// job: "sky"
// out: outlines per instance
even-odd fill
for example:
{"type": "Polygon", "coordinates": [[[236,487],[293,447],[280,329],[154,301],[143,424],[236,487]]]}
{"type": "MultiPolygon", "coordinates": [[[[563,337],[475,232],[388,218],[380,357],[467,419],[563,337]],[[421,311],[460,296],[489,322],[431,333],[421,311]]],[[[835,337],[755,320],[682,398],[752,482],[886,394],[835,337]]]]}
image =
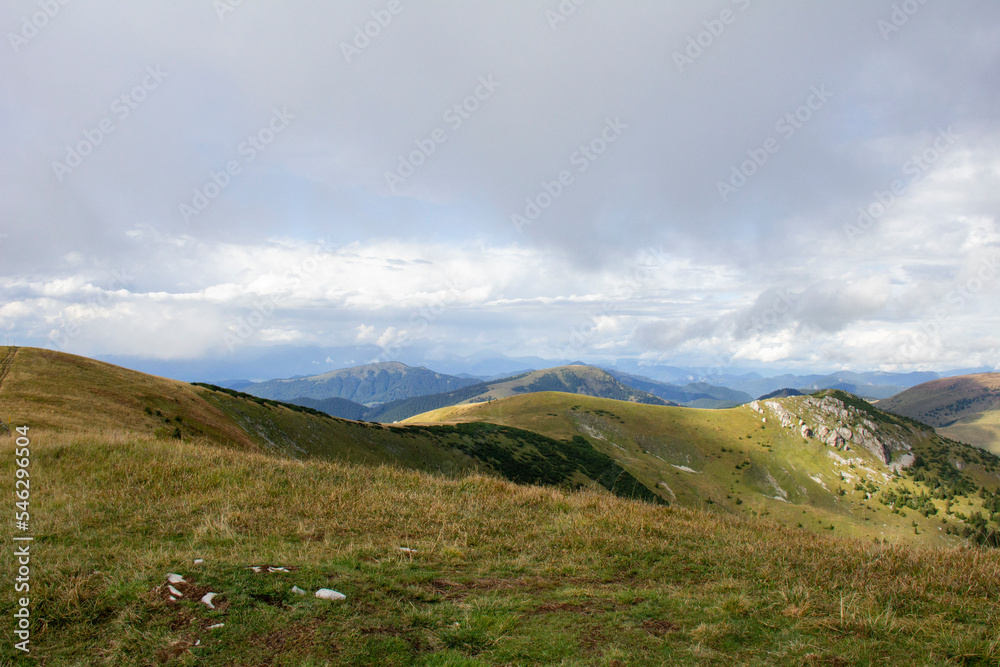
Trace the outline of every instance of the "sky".
{"type": "MultiPolygon", "coordinates": [[[[247,349],[377,349],[373,359],[419,358],[424,363],[486,354],[588,361],[627,359],[650,364],[905,371],[1000,366],[1000,2],[926,0],[821,2],[548,0],[499,2],[153,0],[141,3],[7,0],[0,10],[0,256],[0,332],[7,341],[91,356],[114,355],[175,362],[236,358],[247,349]]],[[[315,360],[325,371],[346,360],[315,360]]]]}

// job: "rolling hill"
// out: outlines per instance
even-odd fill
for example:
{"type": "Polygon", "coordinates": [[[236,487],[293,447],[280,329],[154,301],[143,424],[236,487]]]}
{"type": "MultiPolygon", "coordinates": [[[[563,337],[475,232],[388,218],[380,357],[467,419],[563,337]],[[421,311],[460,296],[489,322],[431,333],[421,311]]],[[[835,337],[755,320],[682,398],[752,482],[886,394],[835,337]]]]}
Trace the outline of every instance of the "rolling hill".
{"type": "MultiPolygon", "coordinates": [[[[287,460],[226,448],[140,435],[123,438],[30,430],[32,464],[45,483],[32,496],[34,543],[31,565],[31,655],[24,656],[8,640],[0,644],[0,663],[137,667],[149,665],[506,665],[515,664],[726,665],[998,664],[996,629],[1000,624],[1000,553],[973,549],[916,549],[778,526],[774,521],[640,503],[589,490],[570,492],[520,485],[476,474],[453,479],[386,466],[287,460]],[[333,602],[313,596],[320,587],[338,590],[346,599],[333,602]],[[176,573],[184,583],[168,584],[166,573],[176,573]],[[199,600],[214,592],[213,609],[199,600]]],[[[12,480],[15,466],[13,439],[0,438],[0,475],[12,480]]],[[[18,564],[14,557],[0,559],[0,577],[15,581],[18,564]]],[[[12,619],[17,603],[14,595],[0,596],[0,614],[12,619]]]]}
{"type": "Polygon", "coordinates": [[[641,390],[633,388],[619,381],[606,371],[595,367],[583,365],[571,365],[527,372],[511,377],[469,386],[455,391],[400,400],[379,407],[367,414],[366,419],[384,422],[397,422],[426,411],[447,406],[485,402],[516,395],[546,391],[558,391],[617,400],[657,405],[671,405],[672,403],[641,390]]]}
{"type": "Polygon", "coordinates": [[[407,398],[450,391],[478,383],[479,380],[446,375],[420,367],[413,367],[397,362],[384,362],[327,372],[319,375],[300,378],[270,380],[243,387],[243,391],[264,398],[283,400],[298,398],[324,399],[333,398],[343,398],[367,406],[371,406],[407,398]]]}
{"type": "MultiPolygon", "coordinates": [[[[177,382],[66,354],[29,348],[0,348],[0,411],[25,437],[0,437],[2,475],[14,479],[16,448],[31,448],[31,577],[32,661],[40,664],[117,665],[181,664],[762,664],[996,664],[1000,551],[969,548],[960,533],[974,539],[1000,516],[996,456],[943,439],[918,423],[886,414],[841,391],[755,403],[728,410],[699,410],[544,391],[442,409],[416,423],[393,426],[349,421],[228,389],[177,382]],[[335,588],[347,597],[335,603],[313,596],[318,588],[335,588]]],[[[13,582],[19,565],[12,558],[0,560],[0,575],[13,582]]],[[[24,661],[9,641],[0,648],[3,664],[24,661]]],[[[2,596],[0,614],[14,617],[15,596],[2,596]]]]}
{"type": "Polygon", "coordinates": [[[468,424],[438,427],[390,427],[379,424],[338,419],[310,408],[277,402],[213,385],[196,385],[155,377],[82,357],[33,348],[0,348],[0,408],[12,422],[29,424],[32,428],[90,434],[114,433],[186,441],[205,441],[242,450],[298,459],[340,460],[368,464],[391,464],[409,469],[451,474],[474,472],[491,473],[519,482],[575,487],[599,484],[618,494],[659,502],[658,496],[640,485],[611,458],[596,451],[586,441],[558,441],[519,429],[489,424],[468,424]]]}
{"type": "Polygon", "coordinates": [[[632,404],[557,393],[532,394],[477,404],[451,406],[413,417],[405,423],[436,423],[489,422],[519,427],[559,439],[583,437],[673,504],[728,512],[771,517],[784,524],[815,530],[836,530],[843,534],[940,544],[959,543],[959,535],[980,534],[993,541],[1000,526],[1000,459],[975,448],[945,439],[925,425],[884,412],[849,394],[829,389],[818,394],[765,401],[725,410],[702,410],[632,404]]]}
{"type": "MultiPolygon", "coordinates": [[[[452,405],[395,426],[334,418],[310,408],[284,404],[219,387],[198,386],[143,374],[80,357],[30,348],[0,348],[0,410],[35,427],[77,433],[125,433],[169,440],[199,441],[286,458],[348,461],[370,465],[391,464],[414,470],[452,474],[485,472],[516,481],[574,487],[598,484],[625,495],[724,512],[772,516],[790,524],[816,529],[834,524],[845,534],[884,537],[906,541],[948,543],[975,536],[1000,521],[995,493],[999,481],[996,457],[937,436],[929,427],[881,412],[861,400],[841,392],[764,401],[726,410],[705,410],[639,403],[584,395],[542,391],[452,405]],[[916,522],[898,507],[901,498],[919,512],[916,522]],[[985,498],[973,496],[982,487],[985,498]]],[[[491,385],[490,391],[516,392],[557,382],[592,391],[612,387],[598,368],[568,367],[528,374],[491,385]]]]}
{"type": "Polygon", "coordinates": [[[984,448],[1000,455],[1000,373],[982,373],[940,379],[918,385],[878,403],[880,408],[930,424],[945,436],[984,448]]]}

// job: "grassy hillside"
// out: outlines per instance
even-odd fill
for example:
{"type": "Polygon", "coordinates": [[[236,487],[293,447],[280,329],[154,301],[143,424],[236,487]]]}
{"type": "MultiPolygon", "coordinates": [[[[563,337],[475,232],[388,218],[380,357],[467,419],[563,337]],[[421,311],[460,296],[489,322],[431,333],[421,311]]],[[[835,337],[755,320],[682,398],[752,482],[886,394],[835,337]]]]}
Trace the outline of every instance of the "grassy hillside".
{"type": "Polygon", "coordinates": [[[975,445],[1000,456],[1000,409],[986,410],[981,413],[964,417],[946,427],[937,427],[937,431],[945,436],[958,441],[975,445]]]}
{"type": "Polygon", "coordinates": [[[483,421],[520,427],[559,439],[583,437],[672,504],[752,516],[769,516],[783,525],[815,531],[930,545],[959,544],[965,539],[994,539],[1000,527],[1000,460],[979,450],[943,439],[925,426],[882,413],[859,399],[836,391],[814,396],[789,397],[721,411],[643,405],[555,393],[519,396],[488,403],[445,408],[411,418],[408,423],[453,423],[483,421]],[[854,440],[837,444],[835,428],[852,428],[854,440]],[[861,444],[862,433],[873,434],[868,446],[861,444]],[[804,437],[799,418],[813,431],[804,437]],[[830,428],[825,443],[820,437],[821,427],[830,428]]]}
{"type": "Polygon", "coordinates": [[[312,408],[335,417],[353,420],[365,420],[377,410],[343,398],[336,398],[317,399],[305,397],[289,399],[285,402],[293,404],[312,408]]]}
{"type": "MultiPolygon", "coordinates": [[[[994,665],[1000,660],[1000,552],[974,549],[918,550],[784,528],[772,521],[625,501],[595,490],[567,493],[474,475],[451,479],[386,467],[286,460],[214,446],[202,438],[186,442],[132,434],[78,435],[31,429],[32,470],[39,487],[33,492],[32,665],[481,665],[526,664],[605,665],[845,665],[849,664],[994,665]],[[167,572],[183,575],[180,600],[171,600],[165,579],[167,572]],[[343,592],[347,600],[331,602],[310,595],[321,586],[343,592]],[[208,591],[217,593],[214,610],[197,601],[208,591]]],[[[0,467],[6,480],[13,478],[13,442],[0,437],[0,467]]],[[[0,663],[18,661],[9,640],[0,647],[0,663]]],[[[13,581],[14,559],[0,560],[0,577],[13,581]]],[[[11,618],[14,596],[0,596],[0,613],[11,618]]]]}
{"type": "Polygon", "coordinates": [[[282,457],[396,465],[410,469],[450,474],[478,471],[521,482],[549,484],[570,488],[598,484],[622,496],[660,500],[612,459],[581,439],[560,441],[519,429],[485,424],[432,427],[392,426],[336,419],[312,409],[282,403],[208,385],[197,386],[151,376],[80,357],[31,348],[10,348],[2,358],[8,371],[0,384],[0,408],[16,423],[74,433],[127,432],[177,441],[203,440],[243,450],[263,452],[282,457]]]}
{"type": "Polygon", "coordinates": [[[366,415],[366,419],[384,422],[401,421],[418,414],[439,408],[455,405],[487,402],[501,398],[523,394],[547,391],[556,391],[656,405],[667,405],[671,403],[646,392],[624,384],[602,369],[583,365],[572,365],[522,373],[516,376],[470,386],[454,391],[397,401],[375,408],[366,415]]]}
{"type": "Polygon", "coordinates": [[[198,389],[187,383],[149,375],[83,357],[38,348],[0,347],[0,357],[7,372],[0,379],[0,417],[15,423],[28,423],[37,427],[76,432],[99,432],[109,429],[127,429],[135,433],[171,437],[177,432],[186,437],[202,436],[243,449],[259,450],[259,444],[240,428],[223,412],[202,398],[198,389]]]}
{"type": "Polygon", "coordinates": [[[245,388],[247,392],[261,397],[279,400],[285,400],[302,397],[316,399],[341,398],[369,406],[412,397],[450,391],[473,384],[477,384],[478,380],[440,374],[422,367],[411,367],[398,362],[385,362],[338,370],[304,378],[286,379],[277,379],[251,385],[245,388]]]}
{"type": "Polygon", "coordinates": [[[894,413],[910,417],[934,426],[941,434],[953,439],[976,445],[1000,455],[1000,373],[983,373],[935,380],[913,387],[879,403],[879,407],[894,413]]]}

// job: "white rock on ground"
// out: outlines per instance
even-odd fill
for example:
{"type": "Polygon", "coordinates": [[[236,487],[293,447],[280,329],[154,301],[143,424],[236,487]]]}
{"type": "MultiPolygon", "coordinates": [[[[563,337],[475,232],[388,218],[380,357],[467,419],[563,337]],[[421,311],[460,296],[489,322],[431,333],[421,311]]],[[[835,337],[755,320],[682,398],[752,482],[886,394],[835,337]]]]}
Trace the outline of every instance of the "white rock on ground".
{"type": "Polygon", "coordinates": [[[204,561],[203,559],[199,558],[198,559],[194,559],[193,563],[196,565],[199,565],[203,563],[204,561]]]}
{"type": "Polygon", "coordinates": [[[406,547],[398,547],[398,551],[405,553],[416,553],[417,551],[418,550],[406,547]]]}
{"type": "Polygon", "coordinates": [[[305,595],[306,591],[296,586],[291,587],[291,592],[300,595],[305,595]]]}
{"type": "Polygon", "coordinates": [[[218,623],[218,624],[211,625],[206,628],[210,630],[220,628],[224,626],[226,624],[222,623],[218,623]]]}
{"type": "Polygon", "coordinates": [[[183,577],[177,574],[173,573],[168,573],[166,576],[168,582],[171,584],[187,583],[183,577]]]}
{"type": "Polygon", "coordinates": [[[200,601],[205,604],[211,609],[215,609],[215,607],[211,600],[218,594],[213,592],[209,592],[202,597],[200,601]]]}
{"type": "Polygon", "coordinates": [[[335,600],[342,600],[347,599],[345,595],[334,590],[325,588],[322,588],[316,591],[315,596],[322,599],[335,600]]]}
{"type": "Polygon", "coordinates": [[[168,585],[168,589],[170,593],[174,596],[179,598],[184,596],[183,595],[178,589],[177,589],[172,585],[168,585]]]}

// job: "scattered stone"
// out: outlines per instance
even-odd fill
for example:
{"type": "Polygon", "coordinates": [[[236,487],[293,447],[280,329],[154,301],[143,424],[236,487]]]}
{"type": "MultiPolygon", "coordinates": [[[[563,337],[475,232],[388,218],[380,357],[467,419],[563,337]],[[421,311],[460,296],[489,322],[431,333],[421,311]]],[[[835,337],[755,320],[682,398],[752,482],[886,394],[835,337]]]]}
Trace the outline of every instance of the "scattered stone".
{"type": "Polygon", "coordinates": [[[418,552],[416,551],[418,550],[406,547],[398,547],[399,552],[410,554],[418,552]]]}
{"type": "Polygon", "coordinates": [[[168,589],[172,596],[179,598],[183,597],[183,593],[173,586],[168,584],[168,589]]]}
{"type": "Polygon", "coordinates": [[[211,625],[206,628],[206,629],[210,630],[220,628],[224,626],[226,624],[222,623],[216,623],[218,624],[211,625]]]}
{"type": "Polygon", "coordinates": [[[206,605],[211,609],[215,609],[215,607],[211,600],[218,594],[213,592],[209,592],[202,597],[200,601],[206,605]]]}
{"type": "Polygon", "coordinates": [[[187,583],[185,579],[181,576],[177,574],[173,573],[169,573],[166,575],[167,581],[171,584],[176,584],[187,583]]]}
{"type": "Polygon", "coordinates": [[[204,563],[204,560],[200,558],[198,558],[193,560],[194,565],[200,565],[204,563]]]}
{"type": "Polygon", "coordinates": [[[291,589],[291,592],[300,595],[305,595],[306,591],[302,589],[297,586],[293,586],[291,589]]]}
{"type": "Polygon", "coordinates": [[[291,571],[284,567],[272,566],[268,566],[268,572],[289,572],[291,571]]]}
{"type": "Polygon", "coordinates": [[[807,439],[813,437],[813,431],[807,425],[803,424],[801,427],[801,433],[802,437],[807,439]]]}
{"type": "Polygon", "coordinates": [[[332,600],[342,600],[347,599],[345,595],[332,589],[322,588],[316,591],[315,596],[318,598],[332,600]]]}
{"type": "Polygon", "coordinates": [[[256,573],[261,573],[263,570],[263,568],[259,566],[249,566],[248,569],[250,569],[256,573]]]}

